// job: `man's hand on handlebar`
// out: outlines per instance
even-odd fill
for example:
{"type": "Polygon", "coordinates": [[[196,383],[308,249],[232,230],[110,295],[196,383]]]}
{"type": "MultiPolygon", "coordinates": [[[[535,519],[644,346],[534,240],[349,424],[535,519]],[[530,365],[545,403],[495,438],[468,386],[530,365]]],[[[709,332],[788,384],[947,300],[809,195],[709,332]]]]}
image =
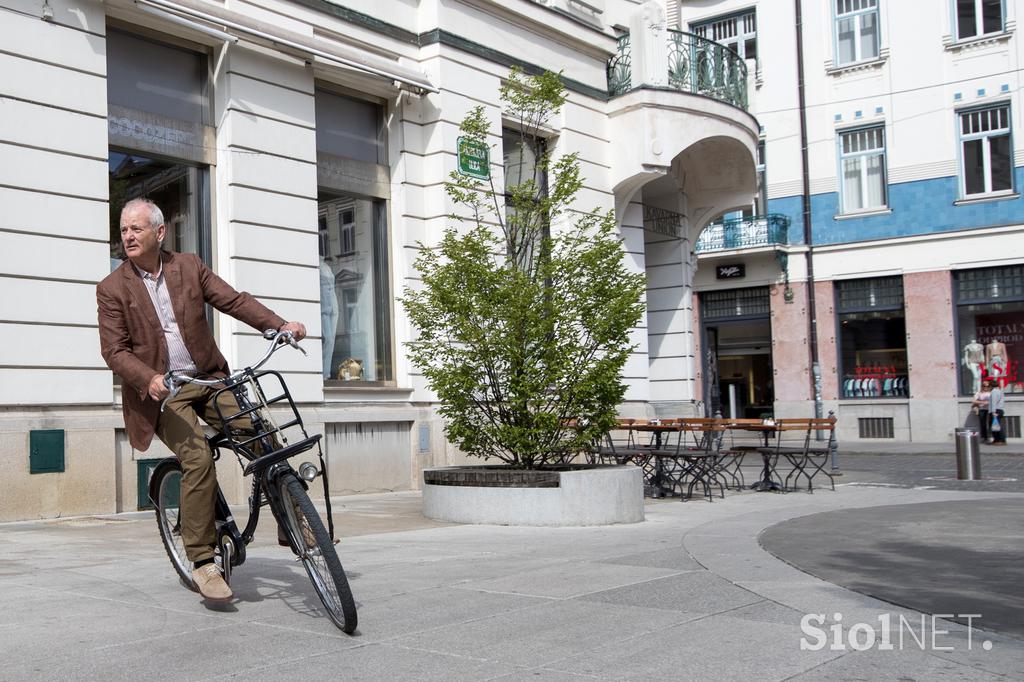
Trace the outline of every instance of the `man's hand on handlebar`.
{"type": "Polygon", "coordinates": [[[279,332],[290,332],[296,342],[303,340],[307,333],[305,326],[299,322],[287,322],[278,329],[279,332]]]}
{"type": "Polygon", "coordinates": [[[167,397],[171,393],[165,383],[165,376],[157,373],[151,380],[148,387],[148,396],[155,401],[160,401],[167,397]]]}

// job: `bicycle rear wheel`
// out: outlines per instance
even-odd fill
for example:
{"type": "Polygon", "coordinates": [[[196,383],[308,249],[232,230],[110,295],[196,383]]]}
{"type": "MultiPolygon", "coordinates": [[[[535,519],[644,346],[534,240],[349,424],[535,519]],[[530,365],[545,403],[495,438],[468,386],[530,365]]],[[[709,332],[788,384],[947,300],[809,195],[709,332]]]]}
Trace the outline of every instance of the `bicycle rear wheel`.
{"type": "Polygon", "coordinates": [[[187,557],[181,531],[180,496],[182,473],[180,463],[174,458],[161,463],[154,472],[150,485],[150,496],[155,508],[157,525],[164,548],[175,570],[183,582],[191,589],[195,590],[192,578],[192,566],[187,557]]]}
{"type": "Polygon", "coordinates": [[[320,517],[302,485],[293,473],[284,473],[276,481],[277,490],[283,505],[282,516],[283,526],[296,553],[301,560],[312,583],[332,622],[347,634],[353,634],[357,625],[357,615],[355,603],[345,574],[334,545],[320,517]]]}

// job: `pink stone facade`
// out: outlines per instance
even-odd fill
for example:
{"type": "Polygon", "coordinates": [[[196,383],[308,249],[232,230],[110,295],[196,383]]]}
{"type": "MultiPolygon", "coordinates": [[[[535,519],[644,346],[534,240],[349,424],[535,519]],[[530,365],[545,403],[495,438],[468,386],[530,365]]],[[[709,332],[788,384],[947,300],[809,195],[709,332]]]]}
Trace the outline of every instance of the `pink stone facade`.
{"type": "Polygon", "coordinates": [[[807,287],[805,283],[792,283],[794,297],[790,303],[785,302],[783,286],[772,286],[770,299],[772,342],[772,358],[775,382],[774,390],[776,402],[792,403],[811,399],[811,388],[808,341],[807,298],[807,287]]]}
{"type": "Polygon", "coordinates": [[[905,274],[903,278],[911,398],[922,398],[933,399],[957,397],[957,353],[953,324],[952,283],[949,271],[905,274]]]}
{"type": "MultiPolygon", "coordinates": [[[[841,346],[838,331],[834,280],[815,281],[813,289],[816,310],[818,357],[821,373],[821,394],[823,414],[834,412],[839,419],[837,435],[841,442],[888,439],[892,442],[941,442],[952,438],[954,429],[964,425],[970,413],[970,398],[958,395],[960,363],[956,329],[952,272],[943,270],[902,274],[909,395],[842,397],[840,369],[841,346]],[[878,435],[887,423],[890,435],[878,435]]],[[[769,284],[772,362],[774,374],[774,412],[777,417],[804,417],[814,415],[815,408],[810,363],[807,282],[791,283],[792,299],[787,303],[783,284],[769,284]]],[[[700,324],[699,294],[694,297],[693,320],[696,340],[694,372],[697,399],[704,399],[702,356],[703,330],[700,324]]],[[[1007,414],[1019,414],[1023,399],[1010,393],[1007,414]]],[[[901,341],[895,338],[890,340],[895,347],[901,341]]]]}
{"type": "Polygon", "coordinates": [[[838,365],[834,288],[833,282],[829,281],[815,282],[815,294],[819,364],[822,376],[822,400],[837,400],[839,390],[838,365]]]}

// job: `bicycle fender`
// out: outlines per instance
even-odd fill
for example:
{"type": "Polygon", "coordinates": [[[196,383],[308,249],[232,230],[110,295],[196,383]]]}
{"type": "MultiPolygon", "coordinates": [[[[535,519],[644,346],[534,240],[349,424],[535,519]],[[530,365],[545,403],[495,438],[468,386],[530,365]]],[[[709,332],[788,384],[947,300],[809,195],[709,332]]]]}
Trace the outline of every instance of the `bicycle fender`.
{"type": "Polygon", "coordinates": [[[148,492],[148,496],[150,503],[156,506],[156,500],[157,492],[155,489],[155,483],[160,477],[156,475],[163,472],[166,468],[176,468],[180,469],[180,463],[176,457],[169,457],[161,460],[153,470],[147,486],[148,492]]]}

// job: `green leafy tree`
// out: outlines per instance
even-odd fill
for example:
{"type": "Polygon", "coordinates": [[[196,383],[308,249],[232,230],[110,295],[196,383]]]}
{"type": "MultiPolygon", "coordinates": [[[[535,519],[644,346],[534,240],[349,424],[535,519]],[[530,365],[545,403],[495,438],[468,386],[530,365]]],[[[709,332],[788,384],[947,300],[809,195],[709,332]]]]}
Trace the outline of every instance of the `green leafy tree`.
{"type": "MultiPolygon", "coordinates": [[[[626,392],[620,375],[630,352],[629,333],[642,317],[643,275],[627,271],[612,212],[577,212],[572,203],[583,185],[576,153],[553,158],[538,142],[538,135],[567,99],[558,73],[527,76],[514,70],[501,92],[506,114],[515,119],[519,148],[506,159],[506,186],[499,192],[493,183],[452,172],[445,189],[459,211],[437,249],[423,249],[415,264],[422,279],[422,288],[406,288],[403,301],[419,337],[408,344],[413,362],[423,371],[432,390],[438,395],[447,437],[469,455],[497,459],[521,468],[534,468],[568,459],[613,426],[617,407],[626,392]]],[[[488,147],[488,123],[481,108],[475,108],[461,123],[462,139],[488,147]]]]}

